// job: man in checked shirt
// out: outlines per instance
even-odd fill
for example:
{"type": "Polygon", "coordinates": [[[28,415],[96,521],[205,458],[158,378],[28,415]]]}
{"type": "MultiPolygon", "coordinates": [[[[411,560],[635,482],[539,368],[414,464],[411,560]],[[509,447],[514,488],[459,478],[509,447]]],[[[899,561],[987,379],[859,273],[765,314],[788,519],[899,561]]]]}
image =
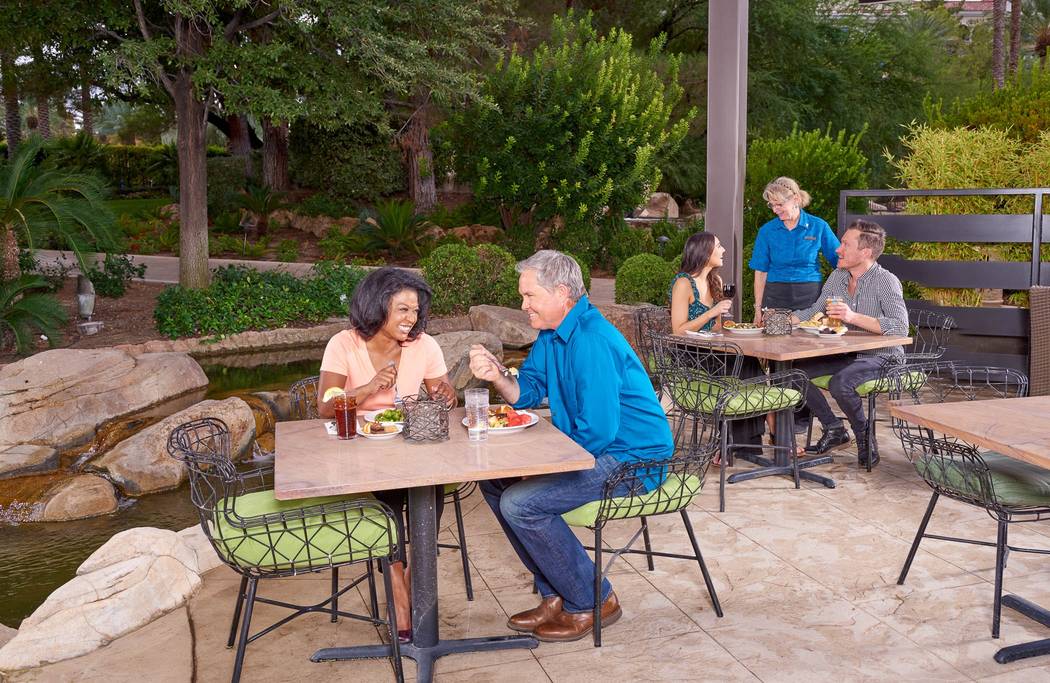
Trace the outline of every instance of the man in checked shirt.
{"type": "MultiPolygon", "coordinates": [[[[900,279],[876,263],[885,246],[885,230],[873,222],[856,219],[848,228],[837,251],[839,258],[837,268],[826,280],[819,298],[810,308],[793,312],[794,322],[810,319],[813,314],[825,308],[828,316],[840,319],[849,327],[883,335],[906,336],[910,327],[900,279]],[[831,297],[838,297],[837,301],[825,303],[831,297]]],[[[846,416],[856,439],[860,465],[877,464],[879,457],[874,443],[869,445],[862,398],[856,392],[857,386],[878,378],[886,365],[903,361],[903,347],[894,346],[872,351],[823,357],[799,362],[795,365],[811,378],[832,375],[828,389],[846,416]]],[[[823,431],[816,445],[808,449],[811,453],[822,454],[849,444],[850,438],[840,418],[835,416],[820,389],[811,383],[805,385],[805,398],[815,417],[820,420],[823,431]]]]}

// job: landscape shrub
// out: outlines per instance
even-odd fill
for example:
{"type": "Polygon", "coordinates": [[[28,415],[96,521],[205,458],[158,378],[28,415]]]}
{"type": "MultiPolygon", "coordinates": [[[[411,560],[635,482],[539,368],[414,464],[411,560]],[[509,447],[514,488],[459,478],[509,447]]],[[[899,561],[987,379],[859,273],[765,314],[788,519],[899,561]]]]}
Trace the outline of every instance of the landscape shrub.
{"type": "Polygon", "coordinates": [[[675,271],[673,264],[654,254],[640,254],[626,259],[616,274],[615,289],[615,302],[623,304],[634,304],[649,303],[665,307],[668,303],[668,294],[675,271]]]}
{"type": "Polygon", "coordinates": [[[215,338],[248,330],[265,330],[297,324],[320,322],[333,315],[346,315],[346,302],[365,274],[360,268],[327,262],[316,263],[308,277],[298,278],[288,273],[277,271],[259,271],[241,266],[231,266],[215,270],[210,287],[202,290],[185,289],[177,285],[166,288],[158,298],[154,318],[160,333],[173,339],[190,336],[206,336],[215,338]]]}
{"type": "Polygon", "coordinates": [[[279,242],[277,248],[277,257],[279,261],[286,262],[297,262],[299,255],[299,242],[293,239],[284,239],[279,242]]]}
{"type": "MultiPolygon", "coordinates": [[[[57,293],[64,285],[66,279],[74,267],[73,263],[66,260],[64,256],[55,261],[43,264],[37,259],[32,251],[27,249],[20,249],[19,254],[19,266],[22,274],[33,274],[42,277],[45,281],[44,291],[51,293],[57,293]]],[[[4,280],[2,267],[0,267],[0,281],[4,280]]]]}
{"type": "Polygon", "coordinates": [[[432,226],[425,217],[415,212],[415,206],[411,200],[378,200],[373,210],[361,212],[362,221],[358,230],[366,241],[366,248],[375,251],[383,251],[393,256],[407,254],[420,255],[422,248],[429,239],[424,233],[432,226]],[[363,220],[372,217],[373,221],[363,220]]]}
{"type": "Polygon", "coordinates": [[[309,196],[291,207],[296,213],[309,216],[326,216],[334,218],[357,215],[359,209],[352,203],[324,192],[320,192],[309,196]]]}
{"type": "Polygon", "coordinates": [[[926,101],[923,106],[930,125],[938,128],[975,127],[994,127],[1013,137],[1028,142],[1035,142],[1045,131],[1050,130],[1050,65],[1033,62],[1028,66],[1020,69],[999,89],[983,89],[971,97],[955,100],[946,106],[941,102],[926,101]]]}
{"type": "Polygon", "coordinates": [[[226,156],[224,157],[209,157],[206,162],[207,168],[207,202],[209,215],[213,216],[230,211],[236,208],[236,198],[246,183],[244,163],[241,158],[226,156]]]}
{"type": "Polygon", "coordinates": [[[648,253],[656,254],[656,244],[653,233],[648,226],[634,226],[624,223],[614,234],[607,245],[608,261],[610,267],[615,273],[626,259],[639,254],[648,253]]]}
{"type": "Polygon", "coordinates": [[[361,253],[366,249],[367,239],[359,232],[355,230],[346,230],[333,226],[325,237],[320,239],[317,244],[325,259],[329,260],[345,262],[351,255],[361,253]]]}
{"type": "Polygon", "coordinates": [[[424,277],[434,291],[432,309],[435,314],[464,314],[471,306],[483,304],[506,306],[516,306],[521,303],[517,293],[517,275],[514,269],[515,259],[508,251],[497,245],[485,244],[474,247],[457,244],[448,244],[435,249],[419,263],[424,277]]]}
{"type": "Polygon", "coordinates": [[[457,177],[471,184],[477,201],[523,213],[531,211],[533,220],[540,223],[560,214],[569,228],[566,240],[555,244],[586,259],[595,251],[586,232],[575,233],[576,226],[589,226],[599,221],[605,206],[613,216],[637,206],[660,181],[659,161],[674,152],[683,139],[695,109],[674,121],[671,114],[683,96],[678,81],[679,58],[663,54],[663,36],[652,41],[646,49],[635,49],[630,33],[616,27],[600,36],[589,16],[579,17],[571,13],[565,18],[554,16],[550,39],[528,54],[516,52],[498,64],[484,84],[485,101],[450,117],[448,135],[454,149],[457,177]]]}
{"type": "Polygon", "coordinates": [[[136,265],[127,254],[120,255],[107,253],[100,269],[98,262],[89,266],[87,276],[94,286],[96,294],[109,298],[120,298],[126,293],[128,283],[135,277],[143,279],[146,271],[146,264],[140,264],[136,265]]]}
{"type": "Polygon", "coordinates": [[[289,174],[294,184],[304,187],[324,190],[326,194],[337,197],[358,198],[373,201],[380,197],[404,190],[406,181],[400,151],[394,143],[390,133],[382,131],[372,124],[355,124],[329,130],[298,120],[291,128],[289,139],[289,174]]]}
{"type": "MultiPolygon", "coordinates": [[[[1043,132],[1032,144],[1013,136],[1005,128],[984,126],[976,128],[941,128],[929,126],[912,126],[901,140],[908,153],[900,158],[890,158],[903,188],[915,189],[990,187],[1041,187],[1050,179],[1050,133],[1043,132]]],[[[906,258],[928,260],[976,261],[1030,261],[1032,248],[1029,244],[941,242],[897,242],[895,250],[906,258]]],[[[908,199],[906,212],[917,215],[948,215],[1030,213],[1033,207],[1030,196],[984,196],[916,197],[908,199]]],[[[982,296],[978,289],[931,288],[909,283],[922,299],[950,306],[980,306],[982,296]]],[[[1015,303],[1024,303],[1024,297],[1006,291],[1006,298],[1015,303]]],[[[1050,250],[1044,245],[1043,260],[1050,260],[1050,250]]]]}
{"type": "Polygon", "coordinates": [[[24,274],[16,278],[0,282],[0,350],[7,352],[9,342],[20,355],[27,355],[33,351],[36,345],[35,334],[40,333],[45,337],[49,346],[54,347],[61,339],[61,329],[68,319],[67,311],[54,295],[48,292],[49,284],[43,277],[33,274],[24,274]]]}

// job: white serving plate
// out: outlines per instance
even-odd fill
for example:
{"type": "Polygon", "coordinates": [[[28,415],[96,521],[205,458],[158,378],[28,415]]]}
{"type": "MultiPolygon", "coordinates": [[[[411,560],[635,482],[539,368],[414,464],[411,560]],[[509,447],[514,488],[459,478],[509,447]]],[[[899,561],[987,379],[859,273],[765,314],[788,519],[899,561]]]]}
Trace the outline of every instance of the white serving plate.
{"type": "Polygon", "coordinates": [[[804,327],[799,329],[801,329],[815,336],[820,337],[839,337],[845,334],[847,330],[843,330],[838,332],[831,333],[823,332],[825,333],[820,332],[817,328],[810,328],[804,327]]]}
{"type": "Polygon", "coordinates": [[[365,426],[369,423],[365,422],[358,425],[357,433],[365,438],[375,440],[386,440],[391,439],[399,435],[403,430],[403,425],[400,423],[384,423],[388,428],[393,427],[394,431],[385,432],[381,434],[371,434],[366,431],[365,426]]]}
{"type": "MultiPolygon", "coordinates": [[[[539,416],[528,411],[516,411],[519,413],[529,416],[531,420],[529,423],[512,427],[489,427],[487,431],[491,434],[507,434],[519,432],[538,423],[539,416]]],[[[466,417],[463,417],[462,423],[465,428],[469,425],[466,417]]]]}
{"type": "Polygon", "coordinates": [[[764,328],[747,328],[743,329],[731,328],[727,328],[723,327],[723,331],[729,334],[744,336],[754,336],[764,334],[764,328]]]}

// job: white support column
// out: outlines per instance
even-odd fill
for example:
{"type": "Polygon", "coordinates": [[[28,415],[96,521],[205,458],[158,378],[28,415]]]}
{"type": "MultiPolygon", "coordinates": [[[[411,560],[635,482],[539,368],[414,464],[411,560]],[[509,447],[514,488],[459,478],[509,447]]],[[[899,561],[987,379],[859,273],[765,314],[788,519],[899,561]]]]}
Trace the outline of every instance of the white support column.
{"type": "MultiPolygon", "coordinates": [[[[708,77],[707,174],[705,220],[706,230],[717,235],[726,252],[722,273],[725,282],[735,282],[740,293],[742,266],[743,199],[746,157],[747,58],[748,40],[748,0],[711,0],[709,4],[708,77]]],[[[738,296],[733,310],[741,311],[738,296]]]]}

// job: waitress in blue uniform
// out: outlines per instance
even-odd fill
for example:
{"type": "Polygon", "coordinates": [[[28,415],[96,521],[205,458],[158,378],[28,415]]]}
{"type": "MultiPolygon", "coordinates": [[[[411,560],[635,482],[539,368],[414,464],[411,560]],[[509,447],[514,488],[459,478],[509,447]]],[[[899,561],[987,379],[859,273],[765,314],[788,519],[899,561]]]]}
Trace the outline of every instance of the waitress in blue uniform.
{"type": "MultiPolygon", "coordinates": [[[[762,307],[795,310],[810,307],[819,297],[823,281],[819,258],[822,253],[833,269],[837,266],[839,241],[826,221],[805,211],[810,202],[810,195],[792,178],[780,177],[767,184],[762,195],[775,217],[759,229],[749,265],[754,272],[755,324],[762,325],[762,307]]],[[[804,409],[796,415],[796,431],[804,431],[808,418],[808,410],[804,409]]]]}

